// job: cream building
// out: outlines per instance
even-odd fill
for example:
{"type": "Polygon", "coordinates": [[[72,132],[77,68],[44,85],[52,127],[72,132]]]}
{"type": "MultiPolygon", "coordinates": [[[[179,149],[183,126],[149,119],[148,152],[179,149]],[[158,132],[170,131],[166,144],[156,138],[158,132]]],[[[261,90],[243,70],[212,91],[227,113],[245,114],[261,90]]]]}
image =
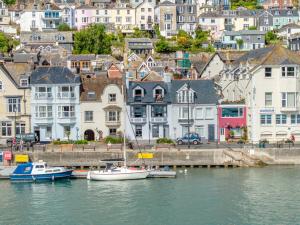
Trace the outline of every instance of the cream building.
{"type": "Polygon", "coordinates": [[[118,78],[110,73],[114,73],[117,71],[109,70],[109,72],[104,71],[94,74],[82,75],[82,87],[83,89],[81,93],[81,139],[92,140],[98,140],[110,135],[114,136],[123,131],[124,117],[123,111],[122,111],[124,102],[122,88],[122,79],[118,78]]]}
{"type": "Polygon", "coordinates": [[[153,30],[154,22],[154,15],[155,1],[151,0],[145,0],[135,8],[136,14],[136,23],[137,27],[141,30],[153,30]]]}
{"type": "Polygon", "coordinates": [[[291,51],[279,45],[268,47],[251,51],[240,58],[232,65],[225,70],[222,75],[219,83],[222,89],[225,101],[237,102],[244,99],[248,109],[247,118],[247,123],[250,140],[256,143],[261,140],[266,139],[271,142],[285,140],[294,135],[297,141],[300,141],[300,104],[299,100],[300,84],[299,72],[300,70],[300,59],[298,55],[291,51]]]}
{"type": "Polygon", "coordinates": [[[30,97],[29,78],[31,66],[26,63],[0,63],[0,124],[1,122],[0,143],[5,145],[7,137],[8,138],[14,137],[17,134],[27,133],[31,132],[30,127],[31,122],[30,107],[30,97]]]}

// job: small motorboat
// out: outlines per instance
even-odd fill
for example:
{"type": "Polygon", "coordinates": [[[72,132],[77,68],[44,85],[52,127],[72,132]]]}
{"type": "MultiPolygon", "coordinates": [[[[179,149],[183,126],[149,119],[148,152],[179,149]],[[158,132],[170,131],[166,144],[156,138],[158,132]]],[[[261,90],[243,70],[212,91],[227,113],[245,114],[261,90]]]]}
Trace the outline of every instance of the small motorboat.
{"type": "Polygon", "coordinates": [[[171,170],[168,166],[166,166],[162,169],[150,169],[149,172],[148,178],[175,178],[176,176],[176,171],[171,170]]]}
{"type": "Polygon", "coordinates": [[[25,181],[29,182],[46,181],[54,181],[56,180],[70,178],[71,175],[73,170],[67,169],[63,167],[47,167],[46,163],[42,161],[38,161],[40,162],[27,163],[23,164],[19,164],[12,174],[10,176],[10,180],[13,181],[25,181]]]}

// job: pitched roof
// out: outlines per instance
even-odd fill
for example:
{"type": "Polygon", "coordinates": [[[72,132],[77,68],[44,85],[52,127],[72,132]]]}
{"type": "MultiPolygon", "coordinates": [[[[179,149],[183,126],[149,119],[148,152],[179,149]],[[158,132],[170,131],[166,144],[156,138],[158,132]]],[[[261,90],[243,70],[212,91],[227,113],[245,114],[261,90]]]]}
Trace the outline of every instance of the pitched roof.
{"type": "Polygon", "coordinates": [[[222,61],[227,63],[229,62],[233,62],[238,59],[245,54],[249,52],[243,51],[229,51],[225,50],[227,51],[218,51],[217,53],[220,57],[222,61]]]}
{"type": "Polygon", "coordinates": [[[160,76],[157,72],[153,71],[150,71],[146,76],[141,79],[141,81],[161,81],[163,80],[162,76],[160,76]]]}
{"type": "Polygon", "coordinates": [[[58,66],[52,66],[48,67],[39,67],[31,73],[31,84],[80,84],[80,77],[76,75],[70,70],[66,67],[58,66]]]}
{"type": "Polygon", "coordinates": [[[13,57],[13,61],[16,63],[27,63],[33,61],[34,63],[38,63],[38,60],[37,53],[14,53],[13,57]]]}
{"type": "Polygon", "coordinates": [[[75,61],[86,61],[95,60],[96,58],[97,57],[93,54],[80,54],[78,55],[72,55],[68,56],[68,59],[66,60],[75,61]]]}
{"type": "Polygon", "coordinates": [[[219,99],[216,91],[214,81],[212,80],[172,80],[171,82],[172,92],[171,90],[172,103],[177,103],[177,91],[183,87],[185,85],[189,84],[191,89],[196,92],[195,93],[195,103],[198,104],[217,104],[219,99]]]}
{"type": "Polygon", "coordinates": [[[294,52],[290,50],[285,48],[279,44],[275,44],[277,45],[272,45],[268,47],[254,50],[250,51],[244,55],[234,62],[234,64],[247,63],[251,64],[264,65],[300,65],[300,59],[299,55],[294,52]]]}
{"type": "Polygon", "coordinates": [[[289,28],[296,28],[300,29],[300,25],[299,25],[295,23],[291,23],[287,24],[283,26],[279,29],[278,28],[277,32],[281,32],[284,31],[289,28]]]}
{"type": "Polygon", "coordinates": [[[141,101],[143,103],[155,103],[156,101],[155,97],[153,95],[153,90],[158,86],[159,86],[164,89],[164,96],[162,102],[159,103],[169,103],[171,102],[170,91],[170,83],[166,83],[161,81],[149,81],[145,82],[139,81],[130,81],[129,83],[129,87],[127,95],[127,102],[130,103],[134,103],[133,91],[136,87],[140,87],[143,88],[144,92],[144,96],[141,101]]]}
{"type": "Polygon", "coordinates": [[[16,86],[20,88],[20,79],[24,77],[28,77],[30,75],[31,69],[31,65],[28,63],[19,63],[7,62],[3,64],[0,64],[2,68],[4,68],[8,74],[12,79],[16,86]]]}
{"type": "Polygon", "coordinates": [[[106,86],[111,85],[109,84],[113,84],[117,85],[121,90],[122,83],[122,79],[110,79],[107,77],[107,73],[106,71],[102,71],[96,74],[91,74],[81,75],[82,85],[82,90],[80,96],[80,100],[83,101],[102,101],[101,97],[106,86]],[[90,92],[94,92],[95,94],[95,98],[91,99],[88,94],[90,92]]]}
{"type": "Polygon", "coordinates": [[[172,5],[176,5],[172,2],[167,0],[162,2],[158,5],[161,6],[165,6],[172,5]]]}

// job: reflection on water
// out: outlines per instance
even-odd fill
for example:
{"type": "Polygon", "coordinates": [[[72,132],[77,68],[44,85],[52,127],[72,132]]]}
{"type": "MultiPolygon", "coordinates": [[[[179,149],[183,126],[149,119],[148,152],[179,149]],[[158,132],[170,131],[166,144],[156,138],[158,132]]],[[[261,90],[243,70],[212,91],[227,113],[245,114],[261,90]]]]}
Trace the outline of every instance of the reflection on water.
{"type": "Polygon", "coordinates": [[[186,175],[180,173],[177,179],[153,179],[130,181],[100,182],[81,180],[72,180],[64,182],[48,183],[11,183],[7,181],[0,181],[0,224],[47,224],[62,224],[67,225],[71,224],[140,225],[146,225],[221,224],[300,224],[300,197],[299,193],[300,187],[300,167],[284,167],[271,167],[255,169],[190,169],[186,175]]]}

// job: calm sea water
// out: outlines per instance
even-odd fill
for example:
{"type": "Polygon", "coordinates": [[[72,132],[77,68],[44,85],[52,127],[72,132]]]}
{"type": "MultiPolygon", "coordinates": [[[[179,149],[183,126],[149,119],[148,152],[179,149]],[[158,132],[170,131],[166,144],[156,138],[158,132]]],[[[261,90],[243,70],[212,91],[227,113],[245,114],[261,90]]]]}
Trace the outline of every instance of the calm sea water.
{"type": "Polygon", "coordinates": [[[75,224],[86,225],[90,224],[117,225],[183,225],[214,224],[219,225],[226,224],[230,225],[237,224],[241,225],[248,224],[300,224],[300,167],[284,166],[252,169],[190,169],[186,175],[178,173],[178,179],[153,179],[134,181],[110,182],[91,182],[84,180],[73,180],[65,182],[34,184],[22,183],[12,184],[8,181],[0,181],[0,225],[33,225],[37,224],[50,225],[62,224],[67,225],[75,224]]]}

